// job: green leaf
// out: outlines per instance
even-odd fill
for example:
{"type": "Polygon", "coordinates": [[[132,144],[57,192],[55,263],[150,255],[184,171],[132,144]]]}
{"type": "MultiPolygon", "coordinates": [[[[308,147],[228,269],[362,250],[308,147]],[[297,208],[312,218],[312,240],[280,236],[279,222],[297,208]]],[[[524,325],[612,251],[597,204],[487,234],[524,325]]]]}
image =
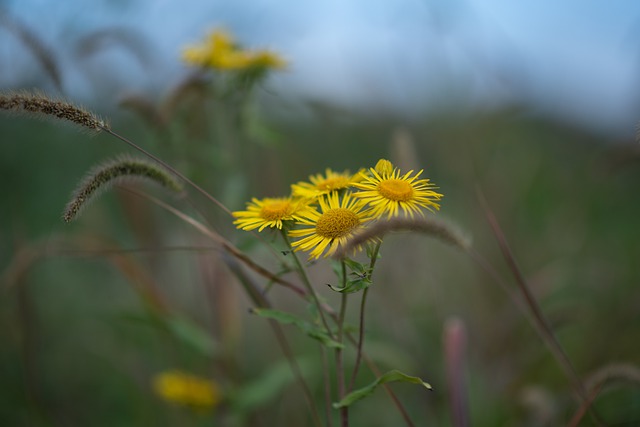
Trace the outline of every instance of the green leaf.
{"type": "MultiPolygon", "coordinates": [[[[267,404],[281,395],[283,389],[295,380],[290,364],[286,361],[282,361],[267,368],[258,378],[251,382],[234,391],[229,397],[230,404],[233,411],[241,414],[245,414],[267,404]]],[[[313,366],[310,360],[304,359],[298,359],[297,361],[303,376],[307,376],[312,369],[313,366]]]]}
{"type": "Polygon", "coordinates": [[[345,287],[337,287],[330,284],[329,283],[329,287],[334,291],[341,293],[354,293],[365,289],[371,286],[373,283],[369,278],[365,278],[359,277],[358,279],[352,280],[348,280],[345,287]]]}
{"type": "Polygon", "coordinates": [[[165,319],[165,323],[170,332],[186,344],[203,354],[207,356],[215,356],[217,352],[217,344],[208,332],[198,325],[185,318],[177,316],[172,316],[165,319]]]}
{"type": "MultiPolygon", "coordinates": [[[[366,245],[366,253],[367,257],[371,260],[373,258],[374,254],[374,249],[376,245],[374,244],[370,244],[366,245]]],[[[381,258],[381,254],[378,250],[377,256],[376,254],[376,259],[380,259],[381,258]]]]}
{"type": "Polygon", "coordinates": [[[125,312],[119,316],[129,322],[134,322],[156,328],[160,328],[174,336],[184,344],[194,350],[208,357],[215,357],[219,352],[218,344],[212,336],[203,328],[185,317],[174,315],[163,316],[149,312],[150,313],[129,313],[125,312]]]}
{"type": "Polygon", "coordinates": [[[333,403],[333,407],[336,409],[349,406],[355,402],[364,398],[372,394],[378,386],[390,382],[406,382],[421,385],[430,390],[432,389],[431,385],[425,382],[421,378],[407,375],[397,370],[391,370],[380,377],[372,383],[364,387],[350,393],[339,402],[333,403]]]}
{"type": "Polygon", "coordinates": [[[251,312],[261,317],[275,320],[283,324],[291,324],[297,327],[310,337],[319,341],[324,345],[330,348],[343,348],[344,345],[332,339],[325,330],[321,329],[302,319],[293,314],[271,309],[253,308],[251,312]]]}
{"type": "Polygon", "coordinates": [[[330,261],[329,259],[330,265],[331,267],[338,280],[339,284],[343,282],[342,273],[342,265],[340,261],[338,261],[331,259],[330,261]]]}
{"type": "Polygon", "coordinates": [[[365,289],[372,285],[371,276],[372,271],[369,266],[347,258],[339,262],[335,261],[332,263],[332,267],[340,283],[344,283],[344,279],[342,276],[342,263],[343,261],[348,270],[351,278],[346,280],[345,286],[340,286],[340,287],[329,284],[329,287],[334,291],[342,293],[354,293],[365,289]]]}
{"type": "Polygon", "coordinates": [[[346,265],[352,272],[360,274],[360,275],[368,273],[369,269],[367,265],[358,262],[350,259],[346,258],[342,261],[344,261],[346,265]]]}

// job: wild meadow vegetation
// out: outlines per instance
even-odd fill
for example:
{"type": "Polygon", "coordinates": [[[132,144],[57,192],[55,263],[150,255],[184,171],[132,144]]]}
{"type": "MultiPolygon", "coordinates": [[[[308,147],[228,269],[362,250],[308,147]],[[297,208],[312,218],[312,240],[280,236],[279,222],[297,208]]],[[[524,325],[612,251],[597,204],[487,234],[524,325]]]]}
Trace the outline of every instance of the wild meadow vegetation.
{"type": "MultiPolygon", "coordinates": [[[[193,73],[158,97],[127,95],[109,121],[61,96],[26,88],[0,93],[2,144],[2,206],[0,314],[0,421],[1,425],[176,426],[631,426],[640,424],[640,241],[638,183],[640,179],[640,150],[634,141],[619,141],[534,115],[524,107],[473,113],[433,112],[418,120],[401,120],[389,114],[359,114],[316,103],[282,106],[268,88],[269,75],[285,71],[290,64],[275,51],[240,46],[228,32],[216,30],[182,52],[193,73]]],[[[54,60],[30,41],[54,81],[58,75],[54,60]]]]}

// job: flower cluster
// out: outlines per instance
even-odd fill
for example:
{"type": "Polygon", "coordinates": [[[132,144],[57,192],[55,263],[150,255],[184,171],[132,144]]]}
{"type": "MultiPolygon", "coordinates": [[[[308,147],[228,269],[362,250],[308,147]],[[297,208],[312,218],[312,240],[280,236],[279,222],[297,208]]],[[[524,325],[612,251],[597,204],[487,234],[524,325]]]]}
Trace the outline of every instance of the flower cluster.
{"type": "Polygon", "coordinates": [[[183,51],[182,57],[186,63],[198,66],[220,70],[281,69],[285,67],[286,63],[279,55],[274,52],[267,50],[251,50],[243,49],[237,44],[229,33],[220,29],[211,32],[202,44],[187,46],[183,51]]]}
{"type": "Polygon", "coordinates": [[[382,158],[374,168],[359,171],[354,176],[347,171],[339,173],[326,168],[325,174],[317,174],[309,177],[309,182],[300,182],[291,186],[292,194],[285,198],[267,198],[260,200],[254,198],[247,206],[247,210],[234,212],[236,219],[234,223],[239,229],[261,231],[268,227],[282,229],[286,223],[288,235],[296,240],[291,243],[294,250],[309,251],[311,259],[332,255],[356,233],[372,221],[382,218],[396,217],[401,213],[412,218],[415,214],[423,214],[423,208],[432,211],[440,209],[438,201],[442,198],[442,194],[436,192],[437,187],[427,179],[420,179],[423,170],[416,173],[410,171],[404,174],[389,161],[382,158]]]}
{"type": "Polygon", "coordinates": [[[179,371],[166,371],[159,374],[154,378],[153,387],[155,392],[165,400],[171,403],[187,406],[196,409],[212,409],[220,403],[221,397],[220,392],[215,384],[210,381],[179,371]]]}

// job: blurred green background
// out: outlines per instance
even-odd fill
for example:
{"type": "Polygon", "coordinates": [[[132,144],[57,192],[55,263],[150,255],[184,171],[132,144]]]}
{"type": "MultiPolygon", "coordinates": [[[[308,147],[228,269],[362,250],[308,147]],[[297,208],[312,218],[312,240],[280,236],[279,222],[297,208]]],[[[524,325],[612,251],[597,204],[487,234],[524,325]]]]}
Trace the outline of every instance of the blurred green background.
{"type": "MultiPolygon", "coordinates": [[[[587,384],[611,373],[592,404],[598,417],[608,425],[640,425],[640,241],[638,183],[640,179],[640,148],[632,137],[633,129],[602,130],[538,111],[535,106],[515,100],[495,108],[416,107],[408,115],[385,108],[361,109],[324,100],[280,98],[266,79],[245,99],[225,99],[198,86],[180,101],[167,126],[150,124],[143,105],[157,107],[167,100],[180,81],[167,82],[160,93],[142,92],[116,108],[112,93],[121,92],[119,86],[97,86],[86,102],[92,110],[110,118],[114,129],[179,168],[233,209],[242,209],[249,198],[287,195],[290,185],[328,167],[339,170],[374,166],[378,158],[388,158],[404,170],[423,169],[445,196],[438,216],[462,231],[516,296],[518,290],[478,199],[478,190],[486,197],[540,306],[580,377],[587,384]]],[[[60,218],[69,195],[89,168],[109,158],[133,150],[106,134],[92,135],[53,121],[2,115],[0,233],[0,425],[48,426],[209,425],[291,426],[310,425],[305,402],[265,320],[247,313],[252,305],[221,260],[221,250],[182,221],[147,200],[122,190],[109,191],[88,206],[78,221],[65,225],[60,218]],[[153,393],[150,381],[160,371],[177,368],[217,381],[229,396],[255,393],[255,399],[231,398],[213,413],[198,413],[166,404],[153,393]]],[[[385,240],[369,300],[366,351],[384,370],[396,368],[432,383],[432,393],[404,384],[392,385],[417,425],[454,426],[446,374],[443,335],[447,320],[462,320],[467,338],[463,361],[470,426],[534,426],[567,425],[581,407],[565,374],[529,320],[499,284],[467,255],[426,236],[400,232],[385,240]]],[[[151,189],[153,194],[210,223],[226,237],[275,272],[280,267],[257,240],[233,228],[229,217],[198,195],[193,206],[151,189]]],[[[382,389],[350,410],[353,426],[402,426],[402,419],[382,389]]],[[[294,328],[284,328],[316,396],[323,401],[318,345],[294,328]]],[[[52,89],[52,75],[35,60],[26,79],[5,89],[34,88],[52,89]]],[[[304,314],[304,303],[276,286],[268,294],[278,308],[304,314]]],[[[330,303],[339,301],[324,285],[334,279],[325,263],[310,267],[313,280],[330,303]]],[[[578,425],[599,425],[595,416],[586,414],[578,425]]],[[[65,74],[74,65],[54,53],[65,74]]],[[[361,385],[374,378],[364,369],[361,385]]],[[[351,311],[348,320],[357,325],[357,312],[351,311]]]]}

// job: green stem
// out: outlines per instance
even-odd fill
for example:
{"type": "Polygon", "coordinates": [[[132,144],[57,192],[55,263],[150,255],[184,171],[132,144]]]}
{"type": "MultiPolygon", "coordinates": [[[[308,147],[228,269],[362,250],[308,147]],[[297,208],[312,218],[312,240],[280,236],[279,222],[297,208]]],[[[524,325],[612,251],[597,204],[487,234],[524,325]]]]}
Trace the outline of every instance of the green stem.
{"type": "MultiPolygon", "coordinates": [[[[269,323],[284,354],[294,375],[302,389],[310,409],[313,420],[315,426],[321,427],[321,423],[319,413],[309,386],[305,380],[300,367],[296,359],[280,324],[274,320],[270,320],[269,323]]],[[[254,304],[262,308],[271,308],[272,306],[269,300],[259,291],[257,285],[245,273],[240,267],[236,260],[227,254],[223,259],[230,271],[235,275],[254,304]]]]}
{"type": "MultiPolygon", "coordinates": [[[[346,390],[344,366],[343,356],[343,352],[342,348],[336,348],[336,370],[338,386],[338,397],[341,401],[346,395],[346,390]]],[[[347,305],[347,293],[341,293],[341,303],[338,321],[338,326],[337,339],[339,343],[343,344],[344,328],[344,323],[347,305]]],[[[340,409],[340,413],[341,427],[348,427],[349,423],[348,414],[348,407],[346,406],[340,409]]],[[[343,288],[346,287],[347,276],[346,275],[346,263],[342,259],[342,281],[343,288]]]]}
{"type": "MultiPolygon", "coordinates": [[[[365,307],[369,288],[366,288],[363,292],[360,309],[359,330],[359,335],[358,339],[356,360],[350,381],[349,392],[353,389],[359,368],[361,364],[365,325],[365,307]]],[[[376,262],[382,241],[378,241],[373,250],[370,261],[369,271],[369,279],[371,278],[376,262]]]]}
{"type": "Polygon", "coordinates": [[[307,290],[312,297],[317,310],[328,335],[332,338],[334,338],[333,334],[329,326],[325,316],[323,307],[316,292],[311,284],[310,280],[304,267],[297,256],[296,252],[294,251],[286,231],[282,228],[281,233],[283,238],[291,252],[299,274],[307,290]]]}
{"type": "Polygon", "coordinates": [[[323,377],[325,389],[324,388],[325,405],[326,427],[333,427],[332,411],[331,388],[331,383],[329,369],[329,365],[327,355],[327,350],[324,346],[320,346],[321,350],[322,360],[323,373],[323,377]]]}
{"type": "MultiPolygon", "coordinates": [[[[400,413],[407,427],[415,427],[415,424],[412,422],[406,409],[395,394],[388,384],[383,384],[382,386],[400,413]]],[[[375,377],[380,377],[382,373],[373,360],[369,358],[363,350],[362,353],[362,358],[369,367],[375,377]]],[[[358,346],[356,340],[346,331],[345,336],[354,347],[358,346]]],[[[337,324],[338,320],[337,314],[329,314],[337,324]]]]}

